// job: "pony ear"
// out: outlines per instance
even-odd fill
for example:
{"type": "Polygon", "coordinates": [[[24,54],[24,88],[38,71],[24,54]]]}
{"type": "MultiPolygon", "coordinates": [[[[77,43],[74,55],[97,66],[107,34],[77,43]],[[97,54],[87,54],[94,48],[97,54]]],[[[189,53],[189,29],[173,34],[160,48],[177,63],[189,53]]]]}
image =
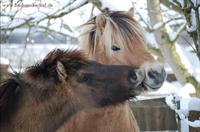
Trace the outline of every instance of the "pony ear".
{"type": "Polygon", "coordinates": [[[133,17],[134,15],[134,7],[131,7],[127,12],[128,16],[133,17]]]}
{"type": "Polygon", "coordinates": [[[61,80],[65,80],[67,78],[67,74],[64,66],[60,61],[58,61],[56,66],[56,70],[58,74],[59,79],[61,80]]]}
{"type": "Polygon", "coordinates": [[[101,14],[97,16],[96,19],[97,28],[99,29],[102,34],[104,29],[105,28],[106,20],[106,19],[104,14],[101,14]]]}

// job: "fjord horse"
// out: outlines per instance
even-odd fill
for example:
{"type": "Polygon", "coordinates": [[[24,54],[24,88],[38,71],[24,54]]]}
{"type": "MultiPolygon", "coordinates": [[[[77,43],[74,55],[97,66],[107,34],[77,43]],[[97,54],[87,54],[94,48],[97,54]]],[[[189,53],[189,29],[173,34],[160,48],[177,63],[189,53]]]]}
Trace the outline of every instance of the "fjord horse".
{"type": "Polygon", "coordinates": [[[5,82],[0,85],[0,132],[54,132],[67,121],[76,113],[81,110],[85,110],[90,109],[103,107],[111,105],[118,105],[131,97],[135,96],[142,91],[141,85],[143,84],[145,74],[143,67],[142,69],[125,66],[105,65],[92,61],[88,61],[80,51],[65,51],[57,49],[49,53],[44,60],[37,64],[28,68],[22,73],[15,73],[5,82]]]}
{"type": "MultiPolygon", "coordinates": [[[[89,58],[97,61],[104,64],[124,65],[144,67],[145,71],[145,82],[143,88],[145,90],[156,90],[161,87],[165,79],[166,74],[163,66],[157,63],[152,56],[145,47],[145,43],[144,30],[140,25],[132,16],[129,12],[116,11],[109,13],[103,13],[95,17],[94,17],[85,24],[83,34],[80,38],[80,44],[81,48],[87,53],[89,58]]],[[[93,111],[81,111],[68,122],[62,129],[62,131],[67,132],[139,132],[138,126],[134,116],[127,102],[113,107],[113,106],[100,109],[93,111]]]]}

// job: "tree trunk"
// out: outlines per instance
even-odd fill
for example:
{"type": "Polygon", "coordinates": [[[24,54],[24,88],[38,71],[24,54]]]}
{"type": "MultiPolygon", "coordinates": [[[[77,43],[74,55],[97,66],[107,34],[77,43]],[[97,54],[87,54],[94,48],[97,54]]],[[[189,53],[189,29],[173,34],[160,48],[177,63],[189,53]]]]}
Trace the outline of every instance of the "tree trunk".
{"type": "Polygon", "coordinates": [[[195,26],[196,24],[196,30],[192,31],[193,32],[188,32],[188,33],[193,40],[195,47],[195,51],[200,62],[200,18],[199,20],[200,16],[199,11],[200,10],[200,6],[194,6],[193,2],[190,0],[183,0],[183,6],[180,2],[180,1],[175,0],[171,1],[167,0],[160,0],[161,3],[167,7],[179,13],[184,15],[186,19],[187,22],[187,26],[190,28],[191,27],[193,22],[196,21],[195,24],[196,22],[195,26]],[[191,13],[193,9],[194,16],[195,14],[195,20],[194,17],[193,19],[191,13]]]}
{"type": "MultiPolygon", "coordinates": [[[[184,77],[178,64],[177,65],[177,61],[173,55],[172,49],[172,48],[174,44],[170,43],[169,39],[169,35],[168,35],[166,30],[164,27],[159,29],[155,31],[154,30],[154,35],[160,49],[164,58],[168,64],[169,64],[173,71],[174,71],[175,75],[180,83],[184,85],[186,83],[186,79],[184,77]]],[[[156,24],[159,23],[163,23],[163,20],[160,7],[160,1],[158,0],[147,0],[147,7],[150,19],[150,23],[152,27],[156,24]]],[[[175,52],[177,51],[173,51],[175,52]]],[[[173,49],[174,50],[176,49],[173,49]]]]}
{"type": "MultiPolygon", "coordinates": [[[[191,76],[185,68],[181,61],[181,59],[177,52],[176,53],[176,48],[174,42],[171,41],[165,27],[164,27],[154,31],[154,35],[160,49],[165,61],[169,64],[173,71],[178,81],[183,85],[188,82],[189,82],[192,84],[193,84],[197,91],[197,96],[200,90],[200,85],[198,81],[192,76],[191,76]]],[[[150,23],[152,27],[156,24],[159,23],[163,23],[163,18],[160,6],[160,0],[147,0],[147,8],[150,20],[150,23]]]]}

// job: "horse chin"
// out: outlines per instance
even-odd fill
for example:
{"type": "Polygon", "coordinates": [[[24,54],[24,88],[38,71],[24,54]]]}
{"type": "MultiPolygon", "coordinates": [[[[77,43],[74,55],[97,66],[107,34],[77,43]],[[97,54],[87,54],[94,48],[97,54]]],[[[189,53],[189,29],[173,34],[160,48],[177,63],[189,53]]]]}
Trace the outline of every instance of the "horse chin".
{"type": "Polygon", "coordinates": [[[135,98],[137,97],[135,96],[137,96],[144,92],[145,91],[145,87],[141,84],[142,85],[136,86],[138,87],[131,92],[130,93],[129,98],[127,99],[131,100],[135,98]]]}
{"type": "Polygon", "coordinates": [[[161,86],[152,86],[146,83],[143,83],[142,85],[144,89],[144,91],[149,92],[153,92],[158,90],[161,86]]]}
{"type": "Polygon", "coordinates": [[[120,104],[126,101],[128,99],[124,97],[120,97],[122,98],[114,99],[110,98],[106,98],[102,99],[99,103],[99,107],[101,107],[114,106],[120,104]]]}

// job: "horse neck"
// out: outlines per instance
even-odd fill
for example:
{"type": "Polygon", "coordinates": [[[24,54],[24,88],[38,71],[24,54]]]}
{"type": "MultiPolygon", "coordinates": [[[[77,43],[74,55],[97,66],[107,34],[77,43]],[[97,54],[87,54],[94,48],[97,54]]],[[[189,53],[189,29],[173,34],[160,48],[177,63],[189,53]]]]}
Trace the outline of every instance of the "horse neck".
{"type": "MultiPolygon", "coordinates": [[[[79,107],[76,106],[76,103],[72,103],[72,102],[73,101],[69,100],[63,96],[64,97],[61,97],[53,99],[52,100],[47,102],[46,108],[41,108],[41,111],[45,111],[43,113],[43,115],[39,116],[39,118],[35,123],[41,124],[39,128],[38,127],[38,132],[49,131],[47,132],[52,132],[56,131],[59,127],[63,125],[63,123],[68,121],[71,117],[77,113],[78,110],[79,112],[79,107]],[[63,99],[60,99],[61,98],[63,99]],[[38,123],[39,122],[41,123],[38,123]]],[[[38,111],[38,114],[40,114],[40,111],[38,111]]]]}
{"type": "Polygon", "coordinates": [[[22,103],[20,107],[12,117],[6,122],[3,123],[7,125],[5,125],[0,127],[0,131],[5,131],[9,132],[13,131],[18,132],[24,132],[28,131],[30,132],[34,131],[41,132],[46,132],[44,131],[52,132],[56,131],[63,123],[67,121],[78,111],[79,107],[77,107],[75,102],[73,103],[72,104],[72,100],[70,100],[64,96],[62,98],[61,96],[57,97],[52,97],[49,99],[45,101],[41,102],[37,102],[33,101],[29,98],[26,97],[24,97],[20,100],[22,103]]]}

